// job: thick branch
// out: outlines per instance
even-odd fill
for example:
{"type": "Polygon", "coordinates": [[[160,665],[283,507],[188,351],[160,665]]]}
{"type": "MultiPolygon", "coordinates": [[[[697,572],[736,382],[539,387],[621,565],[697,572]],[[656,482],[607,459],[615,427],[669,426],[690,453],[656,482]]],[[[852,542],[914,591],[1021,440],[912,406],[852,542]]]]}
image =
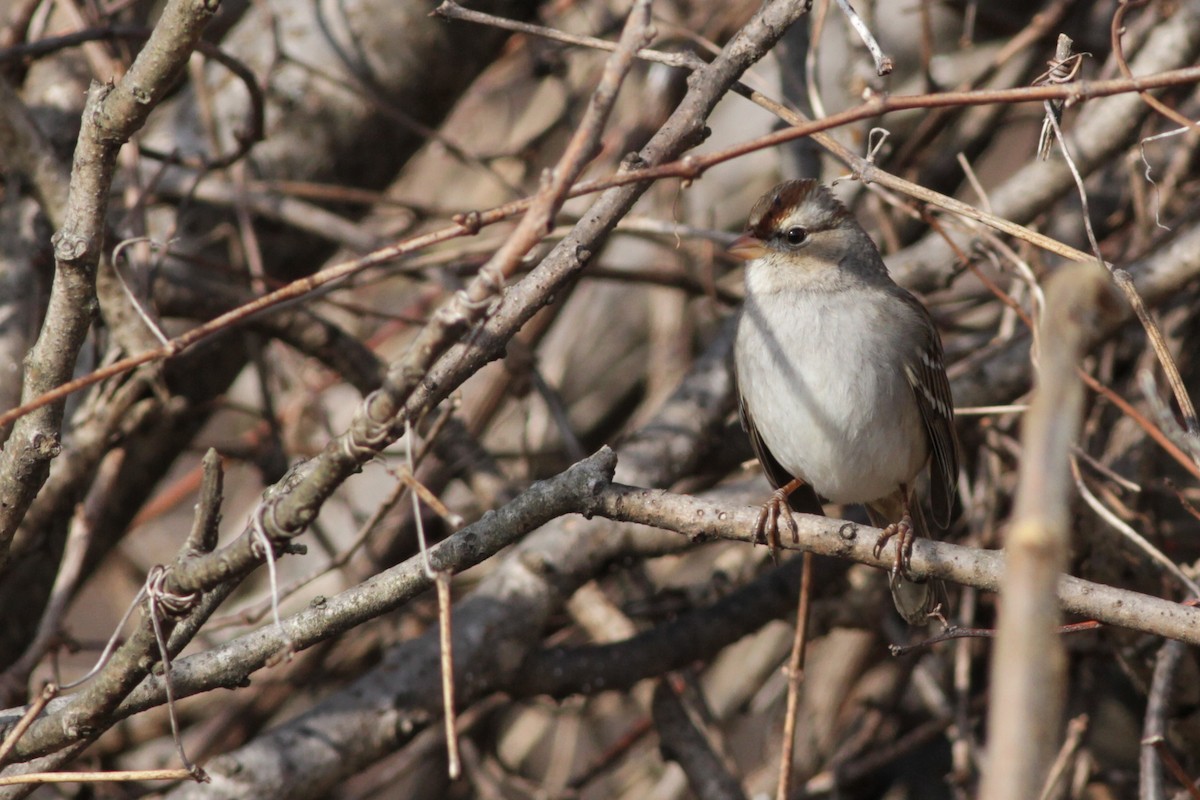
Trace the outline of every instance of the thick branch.
{"type": "MultiPolygon", "coordinates": [[[[616,484],[592,499],[585,513],[617,520],[640,523],[681,533],[698,542],[718,538],[752,542],[758,508],[731,509],[698,498],[616,484]]],[[[1200,609],[1064,575],[1058,581],[1058,598],[1064,611],[1118,626],[1200,645],[1200,609]]],[[[1000,589],[1005,559],[1001,552],[976,549],[919,538],[914,545],[911,570],[916,578],[933,577],[994,592],[1000,589]]],[[[846,559],[889,570],[896,561],[892,543],[877,558],[871,553],[880,530],[855,523],[796,513],[800,543],[784,542],[785,549],[808,550],[816,554],[846,559]]]]}
{"type": "MultiPolygon", "coordinates": [[[[106,212],[118,151],[131,135],[143,126],[150,112],[166,94],[219,4],[218,0],[171,0],[164,9],[159,23],[125,76],[115,85],[92,84],[75,153],[64,221],[53,238],[56,265],[54,282],[43,328],[27,360],[22,400],[27,402],[70,380],[76,359],[95,313],[96,269],[102,247],[106,212]]],[[[0,458],[0,569],[6,562],[17,526],[47,477],[50,459],[58,455],[64,402],[60,401],[42,407],[18,421],[0,458]]]]}
{"type": "Polygon", "coordinates": [[[993,704],[989,719],[990,757],[982,785],[982,796],[990,800],[1017,800],[1038,795],[1059,742],[1065,689],[1066,656],[1058,631],[1060,613],[1055,601],[1056,582],[1067,563],[1071,485],[1069,459],[1082,419],[1083,387],[1075,372],[1098,319],[1116,304],[1105,269],[1096,264],[1073,265],[1056,274],[1047,290],[1038,385],[1022,433],[1023,450],[1015,513],[1006,537],[1008,563],[1003,585],[1000,623],[992,659],[993,693],[1005,701],[993,704]]]}
{"type": "MultiPolygon", "coordinates": [[[[584,497],[597,491],[610,480],[616,463],[613,451],[605,448],[556,477],[533,485],[509,505],[484,517],[430,549],[430,559],[435,569],[458,572],[485,560],[544,523],[581,507],[584,497]]],[[[433,586],[418,555],[341,594],[285,620],[284,631],[293,646],[300,650],[345,632],[399,606],[433,586]]],[[[287,644],[273,625],[205,653],[172,664],[175,693],[181,698],[220,687],[239,687],[287,644]]],[[[77,698],[70,698],[51,704],[47,715],[34,724],[14,750],[14,757],[28,759],[53,750],[73,741],[80,732],[65,730],[62,719],[77,698]]],[[[165,690],[161,678],[150,675],[110,718],[109,723],[159,704],[165,701],[165,690]]],[[[14,720],[2,717],[0,727],[7,728],[14,720]]],[[[437,707],[436,692],[430,701],[437,707]]]]}

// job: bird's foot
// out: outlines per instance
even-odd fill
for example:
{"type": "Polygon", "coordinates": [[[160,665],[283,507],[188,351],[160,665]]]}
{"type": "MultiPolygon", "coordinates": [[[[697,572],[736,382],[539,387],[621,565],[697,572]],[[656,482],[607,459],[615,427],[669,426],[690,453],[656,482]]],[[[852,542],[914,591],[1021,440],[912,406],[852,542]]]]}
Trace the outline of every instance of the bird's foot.
{"type": "Polygon", "coordinates": [[[772,559],[777,562],[781,546],[780,520],[782,520],[790,532],[793,543],[799,542],[799,529],[793,517],[789,503],[790,492],[787,486],[774,491],[769,499],[760,510],[754,528],[754,542],[766,544],[770,549],[772,559]]]}
{"type": "Polygon", "coordinates": [[[909,514],[905,513],[899,522],[888,525],[882,532],[875,543],[873,554],[875,558],[879,558],[888,541],[893,537],[900,536],[897,544],[894,569],[896,574],[902,577],[907,577],[909,570],[913,546],[916,536],[912,520],[909,514]]]}

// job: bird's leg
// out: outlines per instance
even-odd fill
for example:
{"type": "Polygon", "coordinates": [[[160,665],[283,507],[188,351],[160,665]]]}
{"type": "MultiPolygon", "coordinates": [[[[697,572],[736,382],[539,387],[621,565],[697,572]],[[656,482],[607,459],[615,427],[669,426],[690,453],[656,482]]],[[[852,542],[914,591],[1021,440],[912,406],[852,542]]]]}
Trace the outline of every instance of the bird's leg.
{"type": "Polygon", "coordinates": [[[907,486],[902,484],[899,489],[903,497],[903,513],[901,519],[897,522],[889,524],[882,532],[878,538],[873,549],[873,555],[878,559],[888,541],[895,536],[899,536],[896,552],[895,563],[895,574],[905,578],[908,574],[913,546],[916,536],[910,510],[910,494],[907,486]]]}
{"type": "Polygon", "coordinates": [[[789,503],[789,496],[805,484],[801,479],[795,478],[772,493],[771,498],[761,507],[754,529],[754,541],[763,543],[769,546],[773,560],[778,561],[778,556],[781,546],[779,523],[782,518],[791,533],[793,543],[799,542],[798,527],[793,517],[789,503]]]}

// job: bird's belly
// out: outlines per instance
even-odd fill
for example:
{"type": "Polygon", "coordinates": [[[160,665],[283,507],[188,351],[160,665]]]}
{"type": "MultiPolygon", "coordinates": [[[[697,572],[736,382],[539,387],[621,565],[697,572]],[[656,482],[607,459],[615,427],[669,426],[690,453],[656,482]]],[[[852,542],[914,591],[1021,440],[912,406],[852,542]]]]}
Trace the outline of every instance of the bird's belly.
{"type": "Polygon", "coordinates": [[[900,484],[912,482],[928,458],[928,444],[913,394],[900,363],[892,363],[881,353],[872,351],[848,326],[839,325],[837,317],[805,319],[804,324],[767,325],[770,330],[792,330],[800,334],[786,342],[779,342],[752,319],[743,319],[737,344],[739,390],[764,443],[785,470],[811,484],[818,493],[836,503],[866,503],[891,494],[900,484]]]}

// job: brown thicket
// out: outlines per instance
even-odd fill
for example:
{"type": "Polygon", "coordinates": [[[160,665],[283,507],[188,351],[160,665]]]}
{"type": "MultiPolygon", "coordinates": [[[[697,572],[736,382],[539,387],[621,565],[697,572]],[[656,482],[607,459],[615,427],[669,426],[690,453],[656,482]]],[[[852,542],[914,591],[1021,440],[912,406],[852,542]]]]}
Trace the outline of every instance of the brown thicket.
{"type": "Polygon", "coordinates": [[[857,3],[865,35],[853,29],[845,2],[477,0],[465,7],[375,0],[286,2],[12,0],[0,10],[0,702],[0,796],[639,798],[1165,798],[1200,794],[1200,661],[1200,587],[1200,433],[1189,396],[1200,375],[1200,181],[1197,176],[1200,9],[1193,0],[857,3]],[[897,280],[923,296],[943,335],[963,446],[960,518],[941,542],[917,542],[911,569],[947,581],[943,617],[910,629],[893,612],[881,557],[861,509],[826,506],[826,517],[797,516],[800,538],[775,562],[750,534],[768,489],[737,421],[728,352],[741,289],[739,267],[723,254],[756,197],[781,177],[831,181],[878,241],[897,280]],[[809,609],[803,638],[795,636],[799,603],[809,609]]]}

